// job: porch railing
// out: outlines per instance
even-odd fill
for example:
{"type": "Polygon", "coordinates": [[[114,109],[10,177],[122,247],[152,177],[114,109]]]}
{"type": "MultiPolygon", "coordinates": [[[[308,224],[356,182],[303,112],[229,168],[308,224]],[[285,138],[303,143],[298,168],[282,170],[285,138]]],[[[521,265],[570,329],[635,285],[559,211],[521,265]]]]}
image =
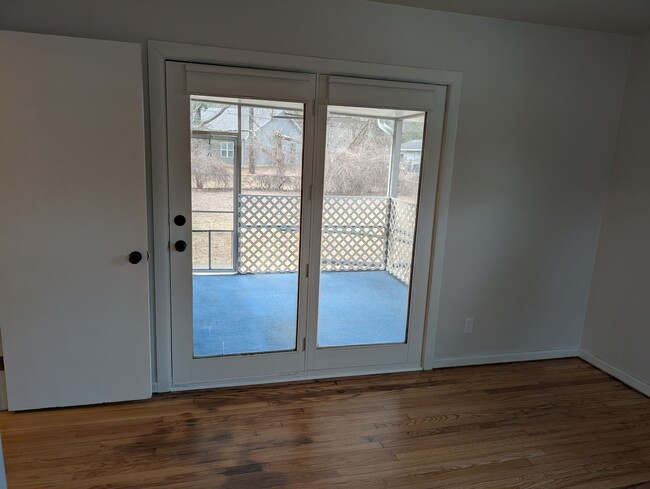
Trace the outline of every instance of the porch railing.
{"type": "MultiPolygon", "coordinates": [[[[385,270],[407,285],[410,279],[416,214],[416,206],[411,203],[388,197],[342,197],[325,197],[323,208],[323,219],[321,257],[322,269],[326,271],[356,271],[385,270]]],[[[231,269],[240,273],[270,273],[295,272],[298,268],[299,231],[300,219],[300,197],[254,194],[241,194],[238,201],[237,220],[237,231],[209,229],[193,231],[193,252],[207,258],[208,269],[222,269],[224,251],[229,252],[231,269]],[[215,263],[215,239],[218,233],[231,233],[230,247],[224,250],[225,243],[219,249],[219,263],[215,263]],[[200,252],[197,245],[200,239],[209,250],[200,252]]],[[[194,260],[196,269],[199,261],[194,260]]]]}

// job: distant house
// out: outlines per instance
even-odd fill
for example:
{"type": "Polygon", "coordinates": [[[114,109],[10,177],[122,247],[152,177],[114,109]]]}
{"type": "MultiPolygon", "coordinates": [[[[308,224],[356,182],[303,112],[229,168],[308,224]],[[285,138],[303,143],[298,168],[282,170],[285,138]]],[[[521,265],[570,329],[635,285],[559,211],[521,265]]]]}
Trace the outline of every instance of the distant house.
{"type": "MultiPolygon", "coordinates": [[[[302,143],[303,137],[302,118],[295,115],[290,111],[282,110],[271,115],[260,127],[255,129],[253,136],[255,140],[254,152],[255,164],[260,167],[271,166],[281,161],[288,166],[300,166],[302,162],[302,143]]],[[[248,156],[248,145],[251,138],[246,138],[242,143],[244,165],[248,156]]]]}
{"type": "Polygon", "coordinates": [[[192,122],[192,137],[194,141],[203,140],[210,155],[218,158],[222,161],[231,165],[234,163],[236,154],[236,147],[239,137],[237,106],[231,105],[225,105],[210,103],[203,107],[197,119],[192,122]]]}
{"type": "Polygon", "coordinates": [[[420,168],[422,152],[422,139],[416,139],[403,143],[400,148],[400,170],[406,172],[417,172],[420,168]]]}
{"type": "Polygon", "coordinates": [[[251,154],[249,147],[254,140],[253,154],[256,167],[266,167],[274,165],[280,159],[288,166],[301,164],[302,152],[302,119],[290,111],[274,108],[255,107],[253,113],[248,113],[249,107],[243,107],[241,128],[238,119],[238,109],[236,105],[218,105],[213,103],[202,109],[200,116],[201,122],[193,122],[192,137],[196,140],[205,140],[210,154],[219,158],[224,162],[232,165],[235,161],[237,145],[241,145],[242,166],[246,167],[251,154]],[[249,123],[252,114],[255,122],[249,123]]]}

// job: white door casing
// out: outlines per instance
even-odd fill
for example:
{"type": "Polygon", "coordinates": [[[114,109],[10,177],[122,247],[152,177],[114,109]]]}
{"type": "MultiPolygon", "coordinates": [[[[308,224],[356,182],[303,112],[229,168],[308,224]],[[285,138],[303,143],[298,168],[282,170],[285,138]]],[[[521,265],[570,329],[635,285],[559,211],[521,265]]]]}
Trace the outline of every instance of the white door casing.
{"type": "Polygon", "coordinates": [[[9,409],[16,410],[87,404],[145,398],[151,396],[151,362],[147,260],[147,236],[141,47],[134,44],[0,31],[0,161],[0,324],[4,349],[9,409]],[[139,251],[144,257],[137,265],[128,262],[131,251],[139,251]]]}
{"type": "MultiPolygon", "coordinates": [[[[157,258],[155,262],[156,352],[156,387],[158,391],[181,390],[199,387],[255,383],[262,379],[251,379],[226,382],[217,380],[198,383],[177,383],[172,374],[171,338],[172,334],[170,266],[170,242],[168,178],[166,65],[167,61],[180,61],[205,65],[232,66],[328,75],[378,80],[397,80],[441,86],[446,90],[447,98],[440,110],[444,111],[440,159],[436,167],[438,182],[435,189],[436,207],[435,216],[427,216],[433,223],[433,247],[430,251],[430,270],[421,271],[428,275],[429,287],[426,303],[425,333],[421,367],[431,368],[435,360],[435,345],[447,223],[463,73],[459,72],[301,56],[158,41],[148,41],[148,48],[150,108],[151,112],[154,243],[157,258]]],[[[377,373],[400,370],[395,364],[387,367],[377,366],[339,369],[326,369],[287,376],[266,377],[264,381],[279,381],[291,379],[330,377],[340,375],[377,373]]],[[[321,109],[318,116],[324,123],[327,113],[321,109]]],[[[326,94],[326,88],[321,84],[318,95],[326,94]]],[[[315,347],[308,342],[307,349],[315,347]]],[[[314,195],[319,191],[314,187],[314,195]]]]}

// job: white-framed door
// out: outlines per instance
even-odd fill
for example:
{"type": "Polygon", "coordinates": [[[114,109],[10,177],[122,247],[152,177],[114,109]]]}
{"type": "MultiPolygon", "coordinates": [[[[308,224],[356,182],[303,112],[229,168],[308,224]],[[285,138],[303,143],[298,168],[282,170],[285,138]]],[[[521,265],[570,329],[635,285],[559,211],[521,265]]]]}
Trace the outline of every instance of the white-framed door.
{"type": "MultiPolygon", "coordinates": [[[[167,157],[169,165],[169,206],[168,221],[170,242],[172,349],[172,383],[175,388],[270,381],[285,378],[305,378],[368,371],[389,371],[421,368],[430,275],[432,248],[447,92],[447,86],[424,83],[414,83],[224,67],[167,61],[166,65],[167,109],[167,157]],[[192,214],[190,187],[192,161],[190,107],[194,96],[214,97],[214,102],[241,107],[253,106],[282,108],[282,103],[302,103],[303,145],[302,172],[298,200],[301,204],[300,219],[300,248],[296,292],[296,328],[291,348],[265,351],[214,352],[197,356],[192,315],[192,259],[189,253],[176,250],[177,240],[192,244],[191,226],[177,226],[173,220],[180,215],[186,217],[192,214]],[[323,238],[333,227],[327,223],[327,207],[331,198],[326,180],[328,156],[328,126],[331,117],[364,118],[388,131],[393,140],[385,194],[368,196],[385,202],[386,218],[390,218],[393,207],[401,205],[397,193],[402,175],[416,168],[415,194],[408,203],[413,208],[410,244],[399,272],[389,270],[386,264],[368,270],[382,272],[402,282],[400,333],[386,341],[355,339],[336,342],[324,340],[323,300],[328,290],[321,289],[323,276],[333,271],[324,268],[323,238]],[[400,135],[403,123],[419,121],[421,131],[420,160],[403,170],[400,135]]],[[[241,167],[238,176],[233,178],[233,191],[244,198],[241,167]]],[[[240,144],[234,146],[240,160],[245,151],[240,117],[240,144]]],[[[236,229],[238,251],[240,247],[240,229],[236,229]]],[[[353,268],[352,272],[365,272],[364,268],[353,268]]],[[[390,253],[386,243],[384,253],[390,253]]]]}
{"type": "MultiPolygon", "coordinates": [[[[359,368],[393,369],[416,369],[421,367],[437,196],[438,172],[441,153],[447,89],[440,85],[387,81],[322,75],[319,88],[317,156],[314,177],[314,220],[310,263],[320,264],[311,281],[307,343],[307,367],[309,371],[342,371],[359,368]],[[339,227],[334,221],[344,200],[338,196],[334,173],[342,166],[355,164],[354,158],[342,163],[337,158],[337,151],[332,146],[341,125],[358,124],[360,120],[369,125],[387,126],[392,138],[390,161],[385,198],[386,207],[379,211],[375,197],[353,203],[355,212],[368,222],[358,222],[358,217],[345,213],[339,227]],[[366,235],[374,235],[363,225],[376,223],[378,212],[385,213],[384,244],[385,261],[382,265],[340,248],[351,245],[363,249],[372,248],[366,235]],[[323,287],[323,281],[345,269],[354,274],[377,275],[370,280],[343,282],[344,291],[323,287]],[[356,304],[338,309],[354,314],[354,309],[362,309],[362,317],[353,325],[344,313],[332,313],[332,300],[339,301],[346,295],[357,296],[356,304]],[[411,137],[420,138],[419,157],[409,160],[408,150],[400,142],[407,138],[404,129],[406,123],[410,124],[411,137]],[[343,336],[329,333],[338,323],[347,324],[348,330],[366,328],[343,336]],[[355,233],[354,239],[342,239],[338,235],[341,228],[348,233],[355,233]],[[375,320],[364,319],[374,314],[375,320]]],[[[357,153],[369,160],[383,156],[371,154],[373,145],[357,153]]]]}
{"type": "Polygon", "coordinates": [[[314,102],[316,89],[316,75],[168,62],[166,67],[169,188],[169,209],[173,378],[175,386],[294,374],[304,371],[308,279],[304,273],[309,246],[310,224],[309,185],[312,179],[314,102]],[[232,263],[233,274],[206,273],[193,261],[200,252],[195,224],[199,217],[193,203],[204,198],[207,192],[198,192],[196,170],[205,162],[228,173],[228,149],[206,157],[204,149],[194,144],[196,110],[201,111],[198,124],[218,138],[223,132],[240,142],[233,147],[232,175],[224,186],[213,173],[209,178],[214,191],[226,186],[235,219],[233,226],[236,263],[232,263]],[[280,177],[289,180],[290,192],[243,194],[247,180],[275,181],[280,177]],[[286,162],[281,176],[272,152],[288,146],[294,146],[294,161],[286,162]],[[284,273],[283,292],[264,275],[270,270],[284,273]],[[275,221],[278,210],[290,211],[292,222],[289,228],[275,221]],[[271,144],[254,146],[252,138],[268,138],[271,144]],[[248,155],[249,175],[242,175],[242,168],[248,155]],[[280,314],[280,320],[265,313],[265,307],[280,314]],[[285,333],[280,339],[272,328],[280,328],[285,333]],[[274,253],[280,255],[276,260],[268,257],[274,253]],[[253,158],[257,166],[253,172],[253,158]]]}

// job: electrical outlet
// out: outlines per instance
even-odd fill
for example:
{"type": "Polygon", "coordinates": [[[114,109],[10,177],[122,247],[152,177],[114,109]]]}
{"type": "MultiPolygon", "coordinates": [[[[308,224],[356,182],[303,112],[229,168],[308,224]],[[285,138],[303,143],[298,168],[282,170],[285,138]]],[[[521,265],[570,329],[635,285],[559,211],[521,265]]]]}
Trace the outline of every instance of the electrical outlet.
{"type": "Polygon", "coordinates": [[[465,320],[464,329],[464,333],[467,334],[472,333],[473,329],[473,323],[474,319],[472,318],[466,318],[465,320]]]}

